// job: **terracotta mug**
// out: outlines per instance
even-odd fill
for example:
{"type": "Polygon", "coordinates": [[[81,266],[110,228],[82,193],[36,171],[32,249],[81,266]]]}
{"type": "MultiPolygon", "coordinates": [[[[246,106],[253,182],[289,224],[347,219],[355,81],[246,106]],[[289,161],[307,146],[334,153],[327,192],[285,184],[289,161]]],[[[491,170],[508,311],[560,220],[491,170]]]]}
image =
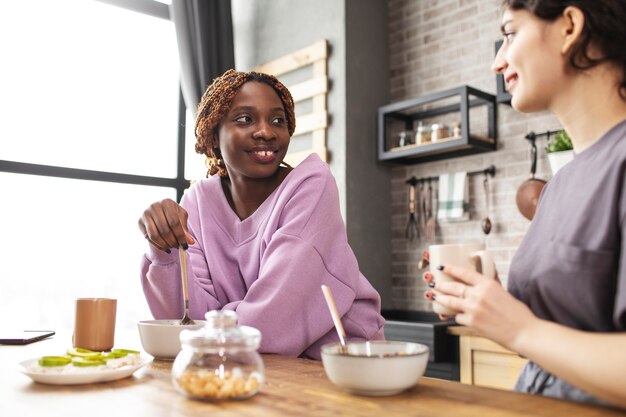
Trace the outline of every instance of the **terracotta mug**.
{"type": "Polygon", "coordinates": [[[114,345],[114,341],[117,299],[103,298],[80,298],[76,300],[76,309],[73,338],[73,346],[96,351],[107,351],[112,349],[114,345]]]}
{"type": "MultiPolygon", "coordinates": [[[[485,250],[485,245],[480,243],[465,243],[463,244],[454,244],[432,245],[429,248],[430,262],[430,272],[432,273],[434,282],[439,283],[446,281],[453,281],[455,279],[436,268],[440,265],[461,267],[477,271],[489,278],[495,279],[496,275],[496,270],[494,261],[490,253],[485,250]]],[[[437,313],[443,315],[452,316],[456,315],[458,311],[445,307],[434,301],[433,304],[433,310],[437,313]]],[[[438,291],[433,291],[436,297],[438,291]]]]}

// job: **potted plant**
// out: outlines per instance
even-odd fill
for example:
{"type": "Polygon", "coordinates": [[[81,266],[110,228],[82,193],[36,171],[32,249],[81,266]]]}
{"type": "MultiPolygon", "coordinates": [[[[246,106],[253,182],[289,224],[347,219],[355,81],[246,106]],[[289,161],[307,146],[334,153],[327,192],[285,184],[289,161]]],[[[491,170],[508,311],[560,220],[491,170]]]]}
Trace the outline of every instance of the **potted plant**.
{"type": "Polygon", "coordinates": [[[568,135],[564,130],[559,130],[553,138],[548,141],[546,148],[546,150],[552,173],[554,176],[558,170],[572,160],[574,155],[572,142],[568,135]]]}

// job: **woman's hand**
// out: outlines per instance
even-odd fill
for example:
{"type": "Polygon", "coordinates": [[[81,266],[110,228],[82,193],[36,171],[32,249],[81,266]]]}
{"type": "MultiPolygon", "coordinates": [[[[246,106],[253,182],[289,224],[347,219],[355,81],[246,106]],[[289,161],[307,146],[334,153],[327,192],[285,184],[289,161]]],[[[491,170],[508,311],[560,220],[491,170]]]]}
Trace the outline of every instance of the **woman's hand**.
{"type": "Polygon", "coordinates": [[[429,272],[423,273],[423,279],[434,291],[426,291],[425,297],[446,307],[459,311],[455,318],[457,323],[474,328],[482,335],[512,350],[516,350],[515,345],[516,339],[524,328],[537,319],[526,305],[515,298],[503,288],[499,281],[491,279],[473,270],[450,266],[445,266],[442,271],[456,280],[433,284],[433,275],[429,272]]]}
{"type": "Polygon", "coordinates": [[[138,223],[139,228],[146,239],[159,250],[170,253],[170,248],[177,248],[182,245],[185,250],[189,246],[187,245],[196,243],[187,229],[188,213],[178,204],[170,199],[164,199],[151,205],[144,212],[138,223]]]}

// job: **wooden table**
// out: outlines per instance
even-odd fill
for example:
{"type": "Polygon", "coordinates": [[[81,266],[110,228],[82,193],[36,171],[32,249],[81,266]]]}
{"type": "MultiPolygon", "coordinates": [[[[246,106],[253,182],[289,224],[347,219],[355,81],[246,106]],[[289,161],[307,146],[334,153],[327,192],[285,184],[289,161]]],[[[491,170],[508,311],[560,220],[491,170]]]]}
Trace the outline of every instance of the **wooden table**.
{"type": "MultiPolygon", "coordinates": [[[[442,380],[422,378],[415,387],[402,394],[388,397],[362,397],[345,393],[331,383],[325,375],[321,362],[273,355],[264,355],[267,382],[260,393],[248,400],[214,403],[207,403],[187,399],[175,391],[170,381],[171,362],[154,361],[128,378],[114,382],[73,386],[44,385],[33,382],[19,371],[18,362],[47,354],[56,354],[69,347],[70,337],[56,336],[50,339],[25,346],[0,346],[0,416],[33,417],[37,416],[92,417],[128,417],[148,416],[153,417],[206,416],[373,416],[378,417],[415,415],[439,417],[454,416],[514,416],[518,417],[539,416],[626,416],[626,412],[535,396],[473,386],[442,380]]],[[[116,347],[140,348],[138,337],[134,337],[135,342],[119,344],[116,340],[116,347]]]]}

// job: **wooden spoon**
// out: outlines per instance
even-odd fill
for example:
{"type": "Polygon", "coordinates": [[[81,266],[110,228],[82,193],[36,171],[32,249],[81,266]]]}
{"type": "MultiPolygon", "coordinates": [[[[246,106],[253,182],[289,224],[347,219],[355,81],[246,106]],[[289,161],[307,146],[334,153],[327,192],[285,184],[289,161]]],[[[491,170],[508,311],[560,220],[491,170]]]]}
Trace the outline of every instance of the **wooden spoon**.
{"type": "Polygon", "coordinates": [[[179,254],[181,270],[181,276],[183,289],[184,305],[184,315],[180,322],[181,325],[192,325],[196,323],[189,316],[189,310],[188,287],[188,281],[186,263],[186,251],[180,245],[179,250],[179,254]]]}
{"type": "Polygon", "coordinates": [[[332,318],[333,322],[338,334],[340,340],[341,346],[341,352],[346,352],[347,350],[345,339],[346,337],[344,329],[342,325],[340,317],[337,311],[336,307],[330,288],[323,284],[321,287],[332,318]]]}

